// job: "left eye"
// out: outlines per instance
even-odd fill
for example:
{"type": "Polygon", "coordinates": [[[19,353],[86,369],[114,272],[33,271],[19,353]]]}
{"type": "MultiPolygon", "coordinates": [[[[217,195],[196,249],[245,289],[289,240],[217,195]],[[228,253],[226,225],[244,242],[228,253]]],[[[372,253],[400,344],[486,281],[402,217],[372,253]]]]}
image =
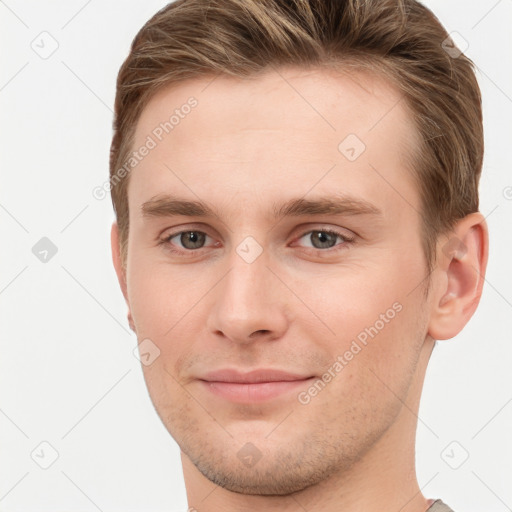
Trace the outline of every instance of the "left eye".
{"type": "Polygon", "coordinates": [[[183,247],[183,248],[188,250],[201,249],[207,237],[206,233],[200,231],[194,230],[184,231],[169,235],[162,242],[171,243],[171,240],[179,236],[179,240],[183,247]]]}
{"type": "MultiPolygon", "coordinates": [[[[351,242],[352,239],[338,232],[330,230],[312,230],[302,235],[300,238],[308,237],[312,245],[308,246],[317,249],[328,249],[335,246],[338,238],[342,240],[342,242],[351,242]]],[[[343,245],[342,243],[337,245],[343,245]]]]}

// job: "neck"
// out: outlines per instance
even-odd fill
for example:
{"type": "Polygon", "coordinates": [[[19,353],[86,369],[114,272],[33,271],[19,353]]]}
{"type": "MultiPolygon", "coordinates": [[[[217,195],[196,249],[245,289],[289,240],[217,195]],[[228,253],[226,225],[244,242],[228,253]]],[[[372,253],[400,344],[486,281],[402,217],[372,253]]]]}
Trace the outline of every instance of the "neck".
{"type": "Polygon", "coordinates": [[[249,512],[258,512],[262,510],[269,512],[297,512],[321,510],[323,512],[359,512],[363,509],[367,512],[381,512],[385,510],[400,510],[400,512],[426,512],[433,500],[427,500],[420,491],[415,470],[415,436],[417,424],[417,415],[426,367],[435,341],[427,337],[418,362],[409,392],[395,421],[370,450],[351,467],[342,473],[335,473],[328,479],[316,485],[285,496],[262,496],[238,494],[215,485],[200,473],[182,451],[181,457],[189,507],[202,512],[235,512],[242,510],[249,512]]]}

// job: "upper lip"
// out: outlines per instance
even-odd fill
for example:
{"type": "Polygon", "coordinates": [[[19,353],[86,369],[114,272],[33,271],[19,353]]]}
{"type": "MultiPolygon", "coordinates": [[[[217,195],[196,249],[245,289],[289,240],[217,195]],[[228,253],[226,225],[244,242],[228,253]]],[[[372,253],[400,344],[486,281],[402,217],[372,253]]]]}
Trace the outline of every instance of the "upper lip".
{"type": "Polygon", "coordinates": [[[221,369],[223,370],[213,371],[208,373],[199,378],[202,380],[212,382],[252,383],[305,380],[312,376],[306,376],[273,369],[258,369],[244,373],[234,369],[221,369]]]}

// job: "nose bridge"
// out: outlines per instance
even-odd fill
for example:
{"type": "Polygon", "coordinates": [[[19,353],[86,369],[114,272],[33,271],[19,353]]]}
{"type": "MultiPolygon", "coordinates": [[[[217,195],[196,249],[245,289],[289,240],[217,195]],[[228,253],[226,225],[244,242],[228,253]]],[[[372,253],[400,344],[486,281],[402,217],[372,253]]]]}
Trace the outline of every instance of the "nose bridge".
{"type": "Polygon", "coordinates": [[[286,327],[285,309],[283,305],[278,281],[267,266],[270,264],[269,255],[252,237],[247,237],[238,246],[234,247],[229,259],[229,271],[217,288],[215,296],[215,304],[209,319],[210,330],[236,341],[252,341],[258,332],[273,338],[281,335],[282,330],[286,327]]]}
{"type": "Polygon", "coordinates": [[[262,298],[259,294],[259,285],[267,280],[265,275],[268,271],[262,259],[249,264],[241,260],[239,256],[233,256],[233,262],[224,293],[231,310],[241,313],[245,310],[250,311],[254,311],[257,307],[258,298],[262,298]]]}

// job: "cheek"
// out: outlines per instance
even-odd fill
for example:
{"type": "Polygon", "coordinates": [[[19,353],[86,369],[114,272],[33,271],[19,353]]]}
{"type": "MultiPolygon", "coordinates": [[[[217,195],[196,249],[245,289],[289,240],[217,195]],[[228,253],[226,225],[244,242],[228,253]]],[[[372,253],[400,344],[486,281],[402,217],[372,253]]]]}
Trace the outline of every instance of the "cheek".
{"type": "Polygon", "coordinates": [[[199,285],[190,284],[190,278],[177,271],[170,272],[168,268],[157,267],[153,269],[150,263],[139,267],[129,274],[128,294],[130,302],[130,308],[135,325],[139,342],[147,338],[156,345],[159,356],[150,366],[143,367],[144,375],[153,400],[157,402],[165,393],[179,396],[180,386],[172,377],[179,378],[179,362],[193,356],[194,346],[193,339],[199,339],[204,325],[200,300],[207,290],[203,290],[199,285]]]}
{"type": "MultiPolygon", "coordinates": [[[[370,435],[373,431],[391,423],[406,402],[418,359],[421,352],[422,340],[418,333],[422,318],[411,316],[416,310],[404,305],[387,324],[374,323],[362,329],[354,326],[352,332],[364,333],[364,336],[340,336],[335,347],[331,352],[331,364],[325,368],[321,380],[328,383],[324,386],[318,383],[319,392],[309,389],[301,398],[301,403],[307,403],[309,418],[320,418],[335,435],[339,435],[338,429],[357,436],[370,435]]],[[[362,318],[350,320],[354,322],[362,322],[362,318]]]]}
{"type": "Polygon", "coordinates": [[[425,305],[422,286],[417,286],[424,275],[424,270],[417,258],[407,260],[403,257],[402,261],[381,261],[382,266],[367,267],[332,282],[331,293],[309,295],[310,300],[317,301],[320,316],[334,333],[320,340],[331,361],[331,366],[337,360],[344,368],[338,373],[344,376],[338,381],[344,381],[343,386],[347,386],[358,395],[362,389],[369,393],[369,387],[376,387],[379,394],[386,393],[386,384],[392,389],[395,384],[403,383],[412,375],[426,335],[428,322],[428,311],[425,305]]]}
{"type": "MultiPolygon", "coordinates": [[[[414,281],[414,275],[420,276],[419,269],[415,268],[400,270],[398,265],[381,261],[377,264],[368,264],[364,267],[341,268],[339,272],[333,272],[329,275],[315,277],[314,283],[296,281],[296,292],[316,315],[319,320],[323,320],[330,331],[330,336],[326,337],[326,346],[335,346],[335,340],[359,339],[363,344],[365,340],[384,337],[402,324],[403,317],[416,314],[418,296],[411,292],[410,282],[414,281]]],[[[297,306],[296,312],[304,318],[308,312],[297,306]]]]}
{"type": "Polygon", "coordinates": [[[139,336],[155,337],[160,338],[178,321],[181,312],[182,317],[186,309],[187,295],[182,288],[176,285],[176,280],[167,275],[163,275],[157,268],[152,268],[150,262],[130,270],[128,277],[128,295],[131,311],[139,336]]]}

